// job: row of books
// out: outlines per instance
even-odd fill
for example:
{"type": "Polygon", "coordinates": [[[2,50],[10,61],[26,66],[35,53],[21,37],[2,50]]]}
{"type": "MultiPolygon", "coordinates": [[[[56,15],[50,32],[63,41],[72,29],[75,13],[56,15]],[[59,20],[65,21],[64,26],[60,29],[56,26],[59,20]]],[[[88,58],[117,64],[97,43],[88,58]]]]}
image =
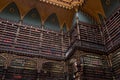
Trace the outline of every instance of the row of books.
{"type": "Polygon", "coordinates": [[[93,50],[104,51],[104,47],[103,36],[101,33],[99,26],[95,25],[87,24],[80,22],[79,23],[79,24],[74,26],[72,30],[70,32],[70,37],[71,45],[76,44],[78,45],[75,45],[81,48],[86,48],[90,50],[93,50]],[[76,42],[77,41],[79,42],[76,42]]]}
{"type": "Polygon", "coordinates": [[[5,20],[7,21],[0,19],[0,33],[1,31],[0,38],[0,44],[1,44],[0,48],[4,49],[10,51],[8,50],[18,51],[22,53],[22,52],[25,53],[23,52],[30,54],[46,54],[52,55],[61,56],[67,51],[69,45],[69,41],[68,34],[64,34],[63,36],[62,32],[56,32],[47,30],[40,28],[33,27],[26,25],[21,24],[12,22],[5,20]]]}
{"type": "MultiPolygon", "coordinates": [[[[47,72],[41,71],[39,72],[41,73],[37,73],[37,70],[24,69],[16,68],[9,67],[7,70],[8,71],[4,74],[5,76],[5,80],[14,80],[12,79],[18,80],[19,78],[19,80],[23,79],[28,80],[35,80],[39,78],[41,80],[41,79],[44,80],[42,79],[47,80],[57,80],[55,79],[60,80],[66,80],[65,77],[64,73],[53,72],[45,71],[47,72]]],[[[2,78],[2,73],[1,75],[1,80],[2,78]]]]}
{"type": "Polygon", "coordinates": [[[120,76],[119,77],[120,73],[120,52],[114,52],[116,53],[112,53],[111,56],[111,60],[114,74],[116,80],[119,80],[120,76]]]}
{"type": "Polygon", "coordinates": [[[82,61],[80,61],[81,63],[77,65],[78,71],[74,72],[75,77],[77,80],[78,76],[81,80],[113,80],[112,75],[111,68],[112,70],[112,68],[108,66],[107,60],[105,56],[100,55],[88,54],[89,55],[84,55],[80,57],[82,61]]]}
{"type": "Polygon", "coordinates": [[[106,48],[107,50],[111,50],[112,48],[113,47],[114,47],[120,44],[119,40],[120,42],[120,8],[118,8],[111,16],[111,17],[107,19],[107,20],[102,28],[103,28],[103,32],[105,40],[106,48]]]}
{"type": "Polygon", "coordinates": [[[81,33],[78,33],[78,28],[76,25],[73,29],[72,31],[71,29],[71,41],[74,41],[74,39],[78,39],[78,36],[80,36],[80,39],[83,40],[96,43],[101,44],[103,44],[103,41],[101,33],[99,27],[95,25],[91,25],[80,22],[79,21],[78,27],[79,25],[79,32],[81,33]]]}

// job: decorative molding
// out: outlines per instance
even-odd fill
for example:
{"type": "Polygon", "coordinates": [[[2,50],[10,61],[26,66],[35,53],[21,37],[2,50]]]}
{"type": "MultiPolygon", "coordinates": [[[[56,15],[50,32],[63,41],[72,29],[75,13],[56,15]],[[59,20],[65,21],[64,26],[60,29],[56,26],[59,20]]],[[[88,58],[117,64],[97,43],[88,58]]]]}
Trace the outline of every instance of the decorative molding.
{"type": "Polygon", "coordinates": [[[43,2],[44,2],[58,6],[63,8],[70,9],[71,9],[77,6],[82,6],[82,5],[84,2],[84,0],[39,0],[43,2]]]}
{"type": "Polygon", "coordinates": [[[111,3],[111,1],[110,0],[106,0],[105,2],[108,7],[111,3]]]}

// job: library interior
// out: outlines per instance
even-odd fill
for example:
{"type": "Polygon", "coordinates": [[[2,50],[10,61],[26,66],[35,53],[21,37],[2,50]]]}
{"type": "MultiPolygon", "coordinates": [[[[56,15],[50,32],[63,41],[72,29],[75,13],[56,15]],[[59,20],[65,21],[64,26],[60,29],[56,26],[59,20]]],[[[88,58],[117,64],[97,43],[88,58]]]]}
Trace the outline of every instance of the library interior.
{"type": "Polygon", "coordinates": [[[120,0],[0,0],[0,80],[120,80],[120,0]]]}

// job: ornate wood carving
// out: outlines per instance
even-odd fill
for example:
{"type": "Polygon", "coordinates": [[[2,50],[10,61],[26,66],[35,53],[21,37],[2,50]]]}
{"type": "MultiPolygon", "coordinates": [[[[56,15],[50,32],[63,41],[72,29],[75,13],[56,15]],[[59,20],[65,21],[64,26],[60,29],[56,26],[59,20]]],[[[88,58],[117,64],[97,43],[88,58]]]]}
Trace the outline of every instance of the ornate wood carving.
{"type": "Polygon", "coordinates": [[[84,2],[84,0],[39,0],[41,1],[52,4],[58,6],[68,9],[74,8],[76,6],[82,5],[84,2]]]}

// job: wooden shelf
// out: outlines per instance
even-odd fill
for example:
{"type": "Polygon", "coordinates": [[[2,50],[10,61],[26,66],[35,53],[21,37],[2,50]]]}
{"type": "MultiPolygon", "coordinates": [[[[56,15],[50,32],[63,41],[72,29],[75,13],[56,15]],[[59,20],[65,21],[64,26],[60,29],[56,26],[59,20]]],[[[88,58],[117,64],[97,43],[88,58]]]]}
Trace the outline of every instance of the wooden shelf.
{"type": "Polygon", "coordinates": [[[119,40],[120,42],[120,35],[119,37],[120,33],[120,12],[119,11],[120,9],[117,10],[112,14],[110,18],[108,18],[103,27],[103,32],[105,40],[106,48],[107,49],[109,49],[107,51],[111,50],[112,48],[120,44],[119,40]]]}
{"type": "Polygon", "coordinates": [[[111,60],[114,73],[115,79],[120,79],[116,76],[119,75],[120,75],[120,52],[115,52],[117,53],[112,53],[110,57],[111,57],[111,60]]]}
{"type": "Polygon", "coordinates": [[[76,80],[79,76],[80,79],[85,80],[83,79],[88,80],[112,80],[112,75],[111,77],[112,73],[109,66],[108,65],[106,58],[102,56],[98,55],[92,55],[91,54],[87,55],[81,56],[81,61],[80,62],[82,63],[77,65],[78,71],[74,72],[75,78],[76,80]]]}
{"type": "MultiPolygon", "coordinates": [[[[56,32],[43,29],[35,27],[30,27],[32,26],[17,23],[6,21],[8,20],[1,20],[0,18],[0,30],[2,33],[0,35],[0,40],[1,48],[2,48],[9,51],[10,50],[18,52],[23,52],[24,54],[24,52],[29,54],[33,53],[38,54],[49,54],[49,51],[51,51],[51,55],[59,56],[63,56],[62,55],[64,51],[62,49],[62,40],[63,34],[62,36],[60,32],[56,32]]],[[[64,38],[65,50],[69,49],[67,48],[69,44],[68,43],[68,39],[66,38],[69,38],[65,36],[64,38]]]]}

